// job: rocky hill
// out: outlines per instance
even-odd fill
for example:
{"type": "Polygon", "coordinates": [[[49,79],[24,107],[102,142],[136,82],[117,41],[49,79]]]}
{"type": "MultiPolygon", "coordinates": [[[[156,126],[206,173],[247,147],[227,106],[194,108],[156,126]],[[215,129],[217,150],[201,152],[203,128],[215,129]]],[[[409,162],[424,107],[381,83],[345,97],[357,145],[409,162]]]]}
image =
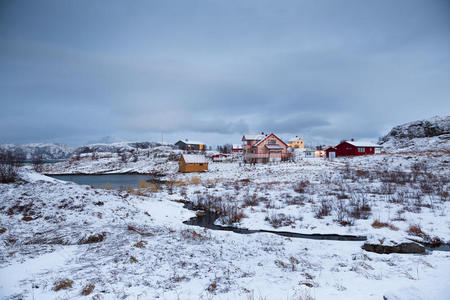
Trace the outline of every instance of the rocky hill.
{"type": "Polygon", "coordinates": [[[384,137],[380,138],[380,142],[386,150],[431,150],[435,149],[440,150],[450,150],[450,116],[437,116],[432,118],[423,120],[415,121],[396,126],[384,137]]]}

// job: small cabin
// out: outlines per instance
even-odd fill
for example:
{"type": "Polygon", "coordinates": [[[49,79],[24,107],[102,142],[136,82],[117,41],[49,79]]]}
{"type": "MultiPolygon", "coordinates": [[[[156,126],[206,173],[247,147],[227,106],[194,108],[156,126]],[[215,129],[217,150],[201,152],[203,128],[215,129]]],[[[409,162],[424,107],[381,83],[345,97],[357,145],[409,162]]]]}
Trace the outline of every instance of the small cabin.
{"type": "Polygon", "coordinates": [[[192,172],[203,172],[208,170],[208,163],[207,158],[203,155],[182,154],[180,158],[179,163],[179,172],[185,173],[192,172]]]}

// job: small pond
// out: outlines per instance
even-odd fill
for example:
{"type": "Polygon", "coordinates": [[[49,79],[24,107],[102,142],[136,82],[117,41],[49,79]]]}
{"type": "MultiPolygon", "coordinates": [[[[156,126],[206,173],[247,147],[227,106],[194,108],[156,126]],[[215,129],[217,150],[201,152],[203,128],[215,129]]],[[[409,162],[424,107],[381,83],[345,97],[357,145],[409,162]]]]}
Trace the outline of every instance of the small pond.
{"type": "Polygon", "coordinates": [[[82,175],[79,174],[75,175],[48,175],[51,177],[60,180],[66,181],[70,181],[78,184],[99,187],[103,185],[111,185],[113,189],[118,189],[122,187],[138,187],[141,180],[148,182],[146,183],[157,181],[158,179],[152,175],[132,174],[113,174],[91,175],[82,175]]]}

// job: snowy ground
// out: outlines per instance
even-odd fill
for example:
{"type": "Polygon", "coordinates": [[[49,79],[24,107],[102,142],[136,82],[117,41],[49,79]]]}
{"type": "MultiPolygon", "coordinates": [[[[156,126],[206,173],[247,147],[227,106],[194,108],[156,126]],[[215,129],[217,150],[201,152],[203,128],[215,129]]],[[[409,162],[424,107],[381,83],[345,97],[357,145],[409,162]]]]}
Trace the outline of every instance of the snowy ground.
{"type": "Polygon", "coordinates": [[[91,164],[84,161],[51,167],[55,173],[84,171],[93,174],[101,165],[105,170],[164,171],[167,182],[161,186],[143,186],[138,190],[120,191],[104,190],[58,181],[23,169],[21,176],[22,181],[16,184],[0,184],[0,239],[3,247],[0,256],[0,296],[6,299],[48,299],[87,298],[81,293],[93,284],[89,297],[104,299],[381,299],[385,296],[389,299],[449,299],[450,252],[434,251],[425,255],[397,254],[382,255],[363,251],[360,246],[365,242],[327,241],[288,238],[266,233],[244,235],[189,226],[181,223],[195,214],[173,200],[191,201],[200,206],[220,212],[222,216],[217,222],[246,228],[279,230],[308,233],[366,234],[370,240],[386,244],[405,241],[409,238],[426,241],[438,238],[445,242],[450,241],[449,155],[445,150],[425,153],[399,153],[338,160],[332,162],[316,159],[270,165],[241,166],[237,163],[211,163],[209,172],[198,174],[178,174],[176,161],[140,160],[120,166],[103,167],[117,158],[98,158],[91,164]],[[54,291],[61,280],[67,280],[60,290],[54,291]],[[381,223],[381,228],[373,227],[374,221],[381,223]],[[421,230],[410,231],[411,225],[421,230]]]}

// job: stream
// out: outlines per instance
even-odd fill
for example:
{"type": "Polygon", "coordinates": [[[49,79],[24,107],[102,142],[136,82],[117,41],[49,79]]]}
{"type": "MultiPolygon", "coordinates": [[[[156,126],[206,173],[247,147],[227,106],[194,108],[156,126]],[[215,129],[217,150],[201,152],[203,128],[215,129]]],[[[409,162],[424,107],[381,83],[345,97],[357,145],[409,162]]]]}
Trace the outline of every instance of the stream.
{"type": "MultiPolygon", "coordinates": [[[[299,238],[308,239],[323,240],[346,241],[366,241],[368,237],[364,236],[347,235],[329,234],[305,234],[293,232],[283,231],[277,231],[261,229],[257,230],[253,230],[244,228],[240,228],[231,226],[226,226],[214,224],[219,217],[213,213],[202,211],[202,213],[195,216],[186,221],[183,222],[184,224],[193,226],[197,226],[214,230],[230,231],[236,233],[242,234],[265,233],[269,233],[292,238],[299,238]]],[[[199,212],[188,202],[184,202],[184,208],[199,212]]]]}

